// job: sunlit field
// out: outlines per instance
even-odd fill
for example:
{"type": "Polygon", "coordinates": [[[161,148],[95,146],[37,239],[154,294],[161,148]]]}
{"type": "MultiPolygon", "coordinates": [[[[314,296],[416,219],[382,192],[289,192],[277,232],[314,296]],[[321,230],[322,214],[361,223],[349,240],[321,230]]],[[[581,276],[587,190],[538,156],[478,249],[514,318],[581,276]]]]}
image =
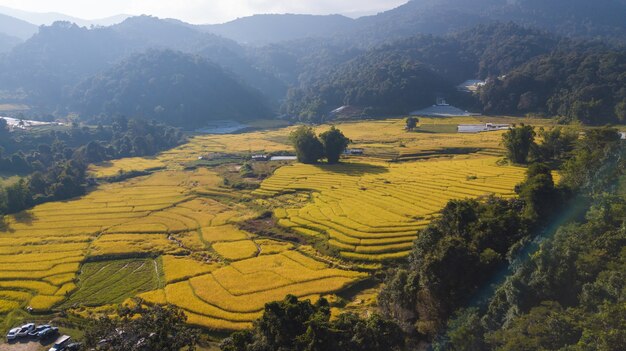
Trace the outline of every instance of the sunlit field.
{"type": "Polygon", "coordinates": [[[287,137],[294,127],[232,135],[201,135],[191,137],[188,143],[151,158],[122,159],[90,167],[93,177],[104,179],[130,172],[148,174],[115,183],[102,182],[85,196],[69,201],[43,204],[23,213],[6,217],[0,229],[0,315],[28,307],[40,313],[68,309],[81,316],[137,296],[152,304],[174,304],[187,312],[189,323],[213,330],[235,330],[247,328],[260,316],[265,304],[291,294],[312,300],[341,292],[368,278],[367,271],[383,261],[406,257],[420,229],[429,223],[449,200],[493,195],[505,197],[514,196],[514,188],[524,177],[524,169],[502,163],[501,133],[459,134],[452,132],[457,123],[485,123],[477,119],[423,120],[416,132],[405,132],[403,119],[342,123],[337,126],[354,142],[352,146],[365,149],[364,155],[346,158],[340,165],[306,165],[294,163],[278,168],[254,190],[238,190],[225,184],[222,171],[236,172],[236,163],[255,153],[293,153],[287,137]],[[280,230],[302,237],[302,241],[291,242],[246,231],[244,224],[268,211],[280,230]],[[219,168],[189,165],[208,155],[223,157],[219,168]],[[332,252],[320,252],[302,242],[308,240],[326,243],[332,252]]]}

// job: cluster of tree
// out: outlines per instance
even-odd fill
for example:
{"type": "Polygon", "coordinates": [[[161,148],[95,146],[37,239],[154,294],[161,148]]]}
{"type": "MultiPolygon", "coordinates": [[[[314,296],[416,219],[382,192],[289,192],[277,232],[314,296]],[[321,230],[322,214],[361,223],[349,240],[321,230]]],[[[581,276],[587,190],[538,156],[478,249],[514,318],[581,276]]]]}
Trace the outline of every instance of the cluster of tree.
{"type": "Polygon", "coordinates": [[[330,305],[324,298],[313,304],[308,300],[300,301],[294,296],[287,296],[283,301],[266,304],[263,316],[256,322],[253,330],[234,333],[228,338],[224,340],[220,346],[223,351],[279,350],[284,351],[322,351],[331,350],[354,351],[398,351],[403,349],[404,343],[404,336],[401,329],[395,324],[376,315],[363,319],[354,314],[343,314],[331,321],[330,305]]]}
{"type": "Polygon", "coordinates": [[[154,350],[171,351],[195,351],[200,336],[197,331],[192,329],[186,324],[187,318],[183,311],[174,306],[161,306],[157,305],[146,307],[141,300],[135,300],[130,304],[118,307],[117,316],[111,317],[107,315],[90,321],[85,330],[84,338],[86,347],[91,350],[102,351],[116,351],[120,350],[131,351],[150,351],[154,350]]]}
{"type": "Polygon", "coordinates": [[[179,145],[185,138],[179,130],[152,122],[121,117],[113,119],[113,123],[104,127],[101,123],[97,128],[79,127],[76,123],[72,127],[43,133],[33,132],[9,132],[5,129],[0,129],[0,168],[3,172],[21,175],[23,179],[0,190],[0,214],[14,213],[43,202],[67,199],[84,194],[86,183],[86,168],[88,164],[117,158],[152,155],[160,151],[179,145]],[[3,157],[3,146],[14,152],[10,157],[3,157]]]}
{"type": "Polygon", "coordinates": [[[85,116],[109,115],[120,114],[139,116],[149,120],[153,119],[172,125],[191,128],[205,126],[210,119],[249,120],[253,118],[269,118],[272,113],[261,94],[244,84],[218,66],[198,56],[192,56],[172,51],[155,51],[133,56],[106,72],[82,83],[77,87],[73,96],[78,110],[85,116]]]}
{"type": "Polygon", "coordinates": [[[301,126],[290,134],[290,139],[295,149],[298,161],[307,164],[312,164],[316,163],[321,159],[326,157],[328,164],[333,164],[338,163],[342,154],[347,148],[350,141],[341,131],[333,126],[328,131],[321,133],[318,137],[312,128],[305,126],[301,126]]]}
{"type": "Polygon", "coordinates": [[[36,171],[44,171],[55,164],[75,157],[86,163],[93,163],[117,158],[147,156],[178,145],[184,141],[184,135],[180,130],[165,125],[138,119],[130,119],[122,117],[96,119],[97,127],[80,126],[77,122],[70,127],[47,130],[17,131],[9,133],[6,129],[1,129],[4,120],[0,119],[0,147],[3,151],[0,155],[0,167],[5,173],[26,174],[36,171]],[[2,157],[4,152],[8,157],[2,157]]]}
{"type": "Polygon", "coordinates": [[[530,255],[513,267],[512,273],[497,289],[486,305],[462,309],[447,323],[447,331],[435,342],[435,350],[621,350],[626,343],[626,310],[624,248],[626,244],[626,232],[624,228],[626,205],[624,187],[624,147],[616,138],[615,130],[605,129],[589,133],[579,142],[573,156],[564,165],[564,183],[578,190],[581,196],[584,218],[579,218],[579,222],[560,227],[554,235],[543,240],[534,254],[530,255]]]}
{"type": "Polygon", "coordinates": [[[626,121],[626,92],[623,88],[626,84],[626,51],[614,49],[592,49],[579,51],[573,48],[559,50],[530,61],[508,73],[505,78],[493,79],[481,90],[480,98],[486,112],[495,114],[510,113],[518,114],[531,113],[549,116],[560,116],[566,121],[579,121],[586,124],[600,125],[626,121]]]}
{"type": "MultiPolygon", "coordinates": [[[[516,350],[545,349],[556,350],[568,345],[591,345],[597,341],[611,349],[624,343],[624,333],[611,334],[599,329],[624,323],[622,286],[615,282],[623,272],[623,247],[626,242],[626,234],[623,229],[625,203],[622,197],[607,194],[615,193],[618,181],[624,174],[624,148],[615,129],[606,128],[587,131],[585,137],[574,141],[572,152],[552,151],[566,139],[559,129],[550,132],[551,138],[544,139],[553,146],[544,145],[544,154],[558,159],[563,177],[562,186],[555,187],[550,168],[536,162],[528,168],[526,181],[517,187],[518,199],[454,200],[446,206],[441,216],[420,233],[412,251],[407,266],[391,271],[378,299],[384,316],[397,322],[407,334],[419,340],[435,338],[436,350],[516,350]],[[556,217],[563,205],[568,205],[568,213],[589,207],[586,224],[563,226],[555,237],[547,241],[527,260],[531,240],[540,233],[549,233],[556,217]],[[514,273],[492,294],[487,286],[507,268],[514,273]],[[576,316],[579,307],[583,309],[581,316],[576,316]],[[571,201],[573,192],[580,195],[571,201]],[[583,307],[583,299],[590,299],[583,307]],[[601,201],[590,201],[598,196],[601,201]]],[[[526,133],[528,127],[522,126],[509,134],[526,133]]]]}

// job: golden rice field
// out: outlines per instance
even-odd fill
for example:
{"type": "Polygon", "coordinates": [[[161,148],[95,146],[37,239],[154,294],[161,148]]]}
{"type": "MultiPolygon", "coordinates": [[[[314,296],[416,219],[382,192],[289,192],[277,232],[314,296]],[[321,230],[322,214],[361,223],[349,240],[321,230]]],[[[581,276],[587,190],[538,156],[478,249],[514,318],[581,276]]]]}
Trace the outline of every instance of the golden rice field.
{"type": "MultiPolygon", "coordinates": [[[[208,153],[241,154],[289,151],[288,134],[294,127],[232,135],[202,135],[191,138],[190,142],[151,158],[131,158],[89,167],[96,178],[114,177],[122,172],[155,170],[152,174],[115,183],[102,183],[85,196],[69,201],[43,204],[21,214],[6,217],[0,229],[0,316],[30,306],[38,313],[70,308],[82,317],[88,311],[98,311],[129,296],[139,296],[151,303],[177,305],[188,314],[189,323],[214,330],[246,329],[261,313],[265,304],[290,294],[313,300],[339,292],[367,278],[369,274],[351,270],[312,248],[259,236],[241,229],[241,222],[255,218],[264,210],[271,209],[280,226],[309,237],[315,237],[328,241],[345,262],[358,261],[361,268],[380,268],[379,262],[406,256],[419,230],[435,217],[449,199],[490,195],[514,196],[513,187],[523,179],[524,168],[498,165],[501,132],[468,135],[403,131],[404,120],[391,120],[342,123],[339,127],[357,146],[365,148],[366,154],[335,166],[291,164],[278,169],[254,191],[225,188],[223,178],[211,168],[184,169],[189,163],[208,153]],[[111,288],[104,289],[92,282],[103,278],[111,288]],[[474,149],[455,156],[455,150],[474,149]],[[411,162],[387,162],[391,160],[406,160],[411,162]]],[[[447,128],[456,123],[485,123],[478,118],[463,119],[421,120],[424,128],[447,128]]]]}
{"type": "Polygon", "coordinates": [[[89,172],[98,178],[104,178],[116,176],[123,173],[138,171],[144,171],[160,169],[165,167],[164,163],[157,159],[151,158],[143,158],[138,157],[134,158],[128,158],[109,161],[96,165],[89,166],[89,172]]]}
{"type": "Polygon", "coordinates": [[[405,163],[375,163],[353,162],[335,166],[293,164],[277,170],[272,177],[263,182],[256,194],[260,196],[274,197],[285,192],[311,193],[311,201],[302,206],[275,209],[274,213],[280,224],[306,235],[327,238],[331,246],[337,249],[344,258],[371,261],[379,261],[407,256],[419,229],[424,227],[452,199],[473,198],[492,194],[507,197],[514,196],[514,187],[524,179],[524,168],[509,166],[499,166],[496,157],[459,158],[405,163]]]}

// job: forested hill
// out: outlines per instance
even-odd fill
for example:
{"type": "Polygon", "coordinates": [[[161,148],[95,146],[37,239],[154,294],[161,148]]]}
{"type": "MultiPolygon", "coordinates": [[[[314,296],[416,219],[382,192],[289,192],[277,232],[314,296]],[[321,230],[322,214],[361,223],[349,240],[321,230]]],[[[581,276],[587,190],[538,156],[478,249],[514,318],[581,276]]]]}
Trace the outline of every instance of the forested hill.
{"type": "MultiPolygon", "coordinates": [[[[626,12],[626,0],[605,0],[591,6],[588,1],[480,0],[469,2],[462,0],[416,0],[389,11],[355,20],[339,16],[268,15],[240,19],[220,26],[198,26],[171,19],[164,20],[148,16],[132,17],[117,25],[89,29],[66,22],[41,27],[36,35],[0,57],[0,90],[6,98],[1,102],[30,106],[31,118],[51,115],[65,118],[79,104],[89,113],[137,113],[131,108],[113,112],[114,101],[106,109],[90,98],[92,91],[77,91],[90,85],[80,83],[113,68],[128,57],[151,49],[170,50],[203,57],[220,66],[246,85],[260,92],[274,114],[286,114],[289,118],[314,121],[327,117],[329,112],[343,105],[354,105],[372,116],[403,114],[432,104],[436,96],[443,96],[460,107],[477,112],[515,115],[536,114],[593,124],[613,123],[624,119],[626,100],[623,90],[623,66],[620,61],[625,51],[626,22],[620,20],[626,12]],[[490,81],[479,97],[457,95],[456,85],[468,79],[482,79],[490,81]],[[81,104],[72,99],[81,96],[81,104]]],[[[0,36],[0,48],[15,45],[16,38],[0,36]]],[[[236,113],[215,118],[241,118],[236,113]]],[[[267,115],[265,108],[254,115],[267,115]]],[[[204,82],[212,89],[217,88],[209,82],[204,82]]]]}
{"type": "Polygon", "coordinates": [[[270,117],[271,113],[260,93],[248,87],[218,66],[202,58],[168,50],[164,51],[151,50],[144,54],[135,55],[102,74],[87,80],[77,87],[73,95],[77,110],[85,117],[95,117],[101,114],[108,115],[132,115],[164,122],[174,126],[197,127],[205,126],[207,121],[228,119],[245,120],[270,117]]]}
{"type": "Polygon", "coordinates": [[[447,36],[420,35],[386,44],[360,53],[349,60],[336,55],[334,68],[313,74],[314,66],[299,75],[310,79],[300,81],[300,86],[291,90],[284,107],[284,112],[304,120],[316,120],[327,117],[332,110],[344,105],[354,105],[374,115],[403,114],[431,105],[437,96],[446,96],[449,101],[477,112],[514,115],[535,114],[547,116],[558,116],[565,121],[578,121],[589,124],[615,123],[626,120],[625,65],[626,50],[600,42],[575,40],[511,23],[483,25],[447,36]],[[486,79],[488,84],[481,92],[479,101],[457,93],[455,87],[469,77],[486,79]]]}
{"type": "Polygon", "coordinates": [[[199,54],[231,71],[248,84],[264,92],[267,96],[277,100],[279,96],[284,96],[286,88],[283,83],[271,75],[256,69],[245,54],[245,49],[233,41],[207,33],[202,33],[184,24],[162,20],[152,17],[142,16],[129,19],[115,26],[89,29],[66,22],[58,22],[50,26],[42,26],[37,34],[0,59],[0,90],[21,92],[26,95],[25,103],[33,107],[35,111],[56,111],[66,113],[71,102],[71,98],[68,94],[83,80],[109,69],[130,55],[143,52],[151,48],[170,49],[192,54],[199,54]]]}
{"type": "Polygon", "coordinates": [[[622,0],[607,0],[599,1],[577,0],[446,0],[413,0],[400,7],[377,15],[359,19],[354,33],[361,41],[372,43],[419,33],[443,34],[464,29],[482,23],[510,21],[551,31],[564,36],[603,37],[624,42],[626,33],[626,23],[623,19],[626,8],[626,2],[622,0]]]}

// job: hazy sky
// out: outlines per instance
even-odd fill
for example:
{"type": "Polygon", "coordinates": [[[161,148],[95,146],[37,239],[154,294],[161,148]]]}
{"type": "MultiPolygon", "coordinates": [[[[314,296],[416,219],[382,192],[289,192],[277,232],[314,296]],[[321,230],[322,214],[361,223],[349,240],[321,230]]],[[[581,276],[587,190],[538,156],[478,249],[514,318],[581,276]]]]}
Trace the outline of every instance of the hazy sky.
{"type": "Polygon", "coordinates": [[[261,13],[291,13],[330,14],[339,13],[353,16],[374,13],[396,7],[408,1],[406,0],[0,0],[0,5],[28,11],[43,12],[58,12],[86,19],[95,19],[120,14],[128,14],[132,15],[147,14],[162,17],[171,17],[194,23],[220,23],[240,17],[261,13]]]}

